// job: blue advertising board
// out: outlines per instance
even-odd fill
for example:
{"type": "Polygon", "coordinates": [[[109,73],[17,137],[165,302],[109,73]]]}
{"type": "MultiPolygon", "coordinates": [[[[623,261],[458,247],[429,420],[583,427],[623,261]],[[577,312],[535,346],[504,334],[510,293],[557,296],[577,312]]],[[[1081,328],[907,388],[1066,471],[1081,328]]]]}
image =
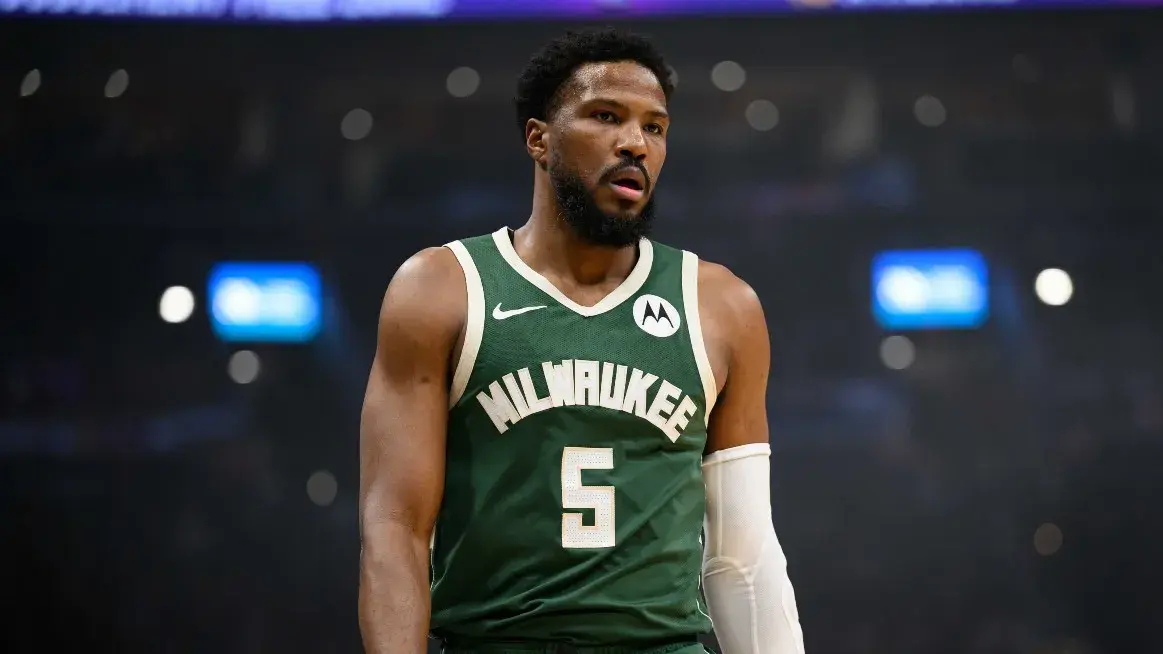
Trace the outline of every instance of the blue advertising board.
{"type": "Polygon", "coordinates": [[[211,272],[208,284],[208,308],[214,333],[225,342],[308,342],[318,334],[322,321],[321,280],[316,269],[307,263],[256,263],[232,262],[217,264],[211,272]]]}
{"type": "Polygon", "coordinates": [[[980,327],[989,316],[989,280],[987,263],[981,253],[968,249],[926,249],[881,252],[872,262],[872,313],[881,326],[889,330],[932,329],[963,329],[980,327]]]}

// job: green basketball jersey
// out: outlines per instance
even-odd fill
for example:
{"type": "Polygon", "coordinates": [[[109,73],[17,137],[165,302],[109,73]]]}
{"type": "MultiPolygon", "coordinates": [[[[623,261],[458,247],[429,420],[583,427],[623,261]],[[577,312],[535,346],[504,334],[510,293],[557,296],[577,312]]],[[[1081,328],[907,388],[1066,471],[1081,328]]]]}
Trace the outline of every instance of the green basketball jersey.
{"type": "Polygon", "coordinates": [[[450,243],[466,275],[469,302],[465,344],[452,381],[444,497],[435,532],[432,555],[432,632],[451,643],[519,640],[560,641],[580,647],[642,646],[696,637],[711,629],[700,595],[701,531],[706,499],[701,464],[706,438],[706,421],[716,390],[702,340],[697,301],[697,257],[644,239],[633,271],[615,291],[591,308],[574,303],[518,257],[507,228],[493,234],[450,243]]]}

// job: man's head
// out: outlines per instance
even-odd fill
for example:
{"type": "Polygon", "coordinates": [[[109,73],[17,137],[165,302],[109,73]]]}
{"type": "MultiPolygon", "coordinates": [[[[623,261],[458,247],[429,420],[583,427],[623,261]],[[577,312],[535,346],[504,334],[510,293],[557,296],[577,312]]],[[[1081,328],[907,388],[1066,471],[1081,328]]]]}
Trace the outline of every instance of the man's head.
{"type": "Polygon", "coordinates": [[[669,128],[668,101],[673,89],[668,68],[660,53],[644,37],[610,30],[567,33],[550,42],[530,60],[519,80],[516,101],[517,118],[529,154],[551,182],[562,216],[583,239],[598,245],[626,246],[649,233],[654,213],[653,191],[666,156],[666,139],[669,128]]]}

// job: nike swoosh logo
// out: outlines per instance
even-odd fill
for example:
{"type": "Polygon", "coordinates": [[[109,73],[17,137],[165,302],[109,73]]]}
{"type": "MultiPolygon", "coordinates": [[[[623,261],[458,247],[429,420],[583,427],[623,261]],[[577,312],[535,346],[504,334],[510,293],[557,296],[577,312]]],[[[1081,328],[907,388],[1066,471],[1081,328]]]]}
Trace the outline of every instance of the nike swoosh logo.
{"type": "Polygon", "coordinates": [[[492,317],[496,320],[504,320],[511,317],[540,309],[548,308],[544,305],[525,307],[506,311],[501,309],[501,303],[497,304],[492,313],[492,317]]]}

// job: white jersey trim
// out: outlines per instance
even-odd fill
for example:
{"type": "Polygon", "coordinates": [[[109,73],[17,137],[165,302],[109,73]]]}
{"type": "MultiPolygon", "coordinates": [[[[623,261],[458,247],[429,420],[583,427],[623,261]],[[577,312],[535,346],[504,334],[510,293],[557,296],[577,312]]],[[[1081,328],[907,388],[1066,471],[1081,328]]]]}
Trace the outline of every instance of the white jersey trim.
{"type": "Polygon", "coordinates": [[[469,252],[459,240],[444,245],[454,253],[464,273],[467,291],[467,309],[465,335],[460,357],[455,368],[449,394],[449,407],[454,407],[464,394],[482,343],[485,319],[485,310],[484,291],[479,273],[469,252]]]}
{"type": "Polygon", "coordinates": [[[639,260],[626,279],[613,291],[596,304],[589,307],[580,305],[569,298],[547,279],[535,271],[523,261],[513,247],[507,226],[493,233],[493,239],[500,253],[507,263],[521,276],[565,307],[584,317],[591,317],[610,311],[635,294],[646,282],[651,270],[653,259],[653,250],[651,242],[647,239],[639,240],[639,260]]]}
{"type": "Polygon", "coordinates": [[[717,398],[717,385],[705,346],[700,318],[698,284],[698,256],[688,251],[682,251],[682,275],[683,301],[694,357],[702,383],[705,401],[705,420],[708,424],[712,409],[717,398]]]}

